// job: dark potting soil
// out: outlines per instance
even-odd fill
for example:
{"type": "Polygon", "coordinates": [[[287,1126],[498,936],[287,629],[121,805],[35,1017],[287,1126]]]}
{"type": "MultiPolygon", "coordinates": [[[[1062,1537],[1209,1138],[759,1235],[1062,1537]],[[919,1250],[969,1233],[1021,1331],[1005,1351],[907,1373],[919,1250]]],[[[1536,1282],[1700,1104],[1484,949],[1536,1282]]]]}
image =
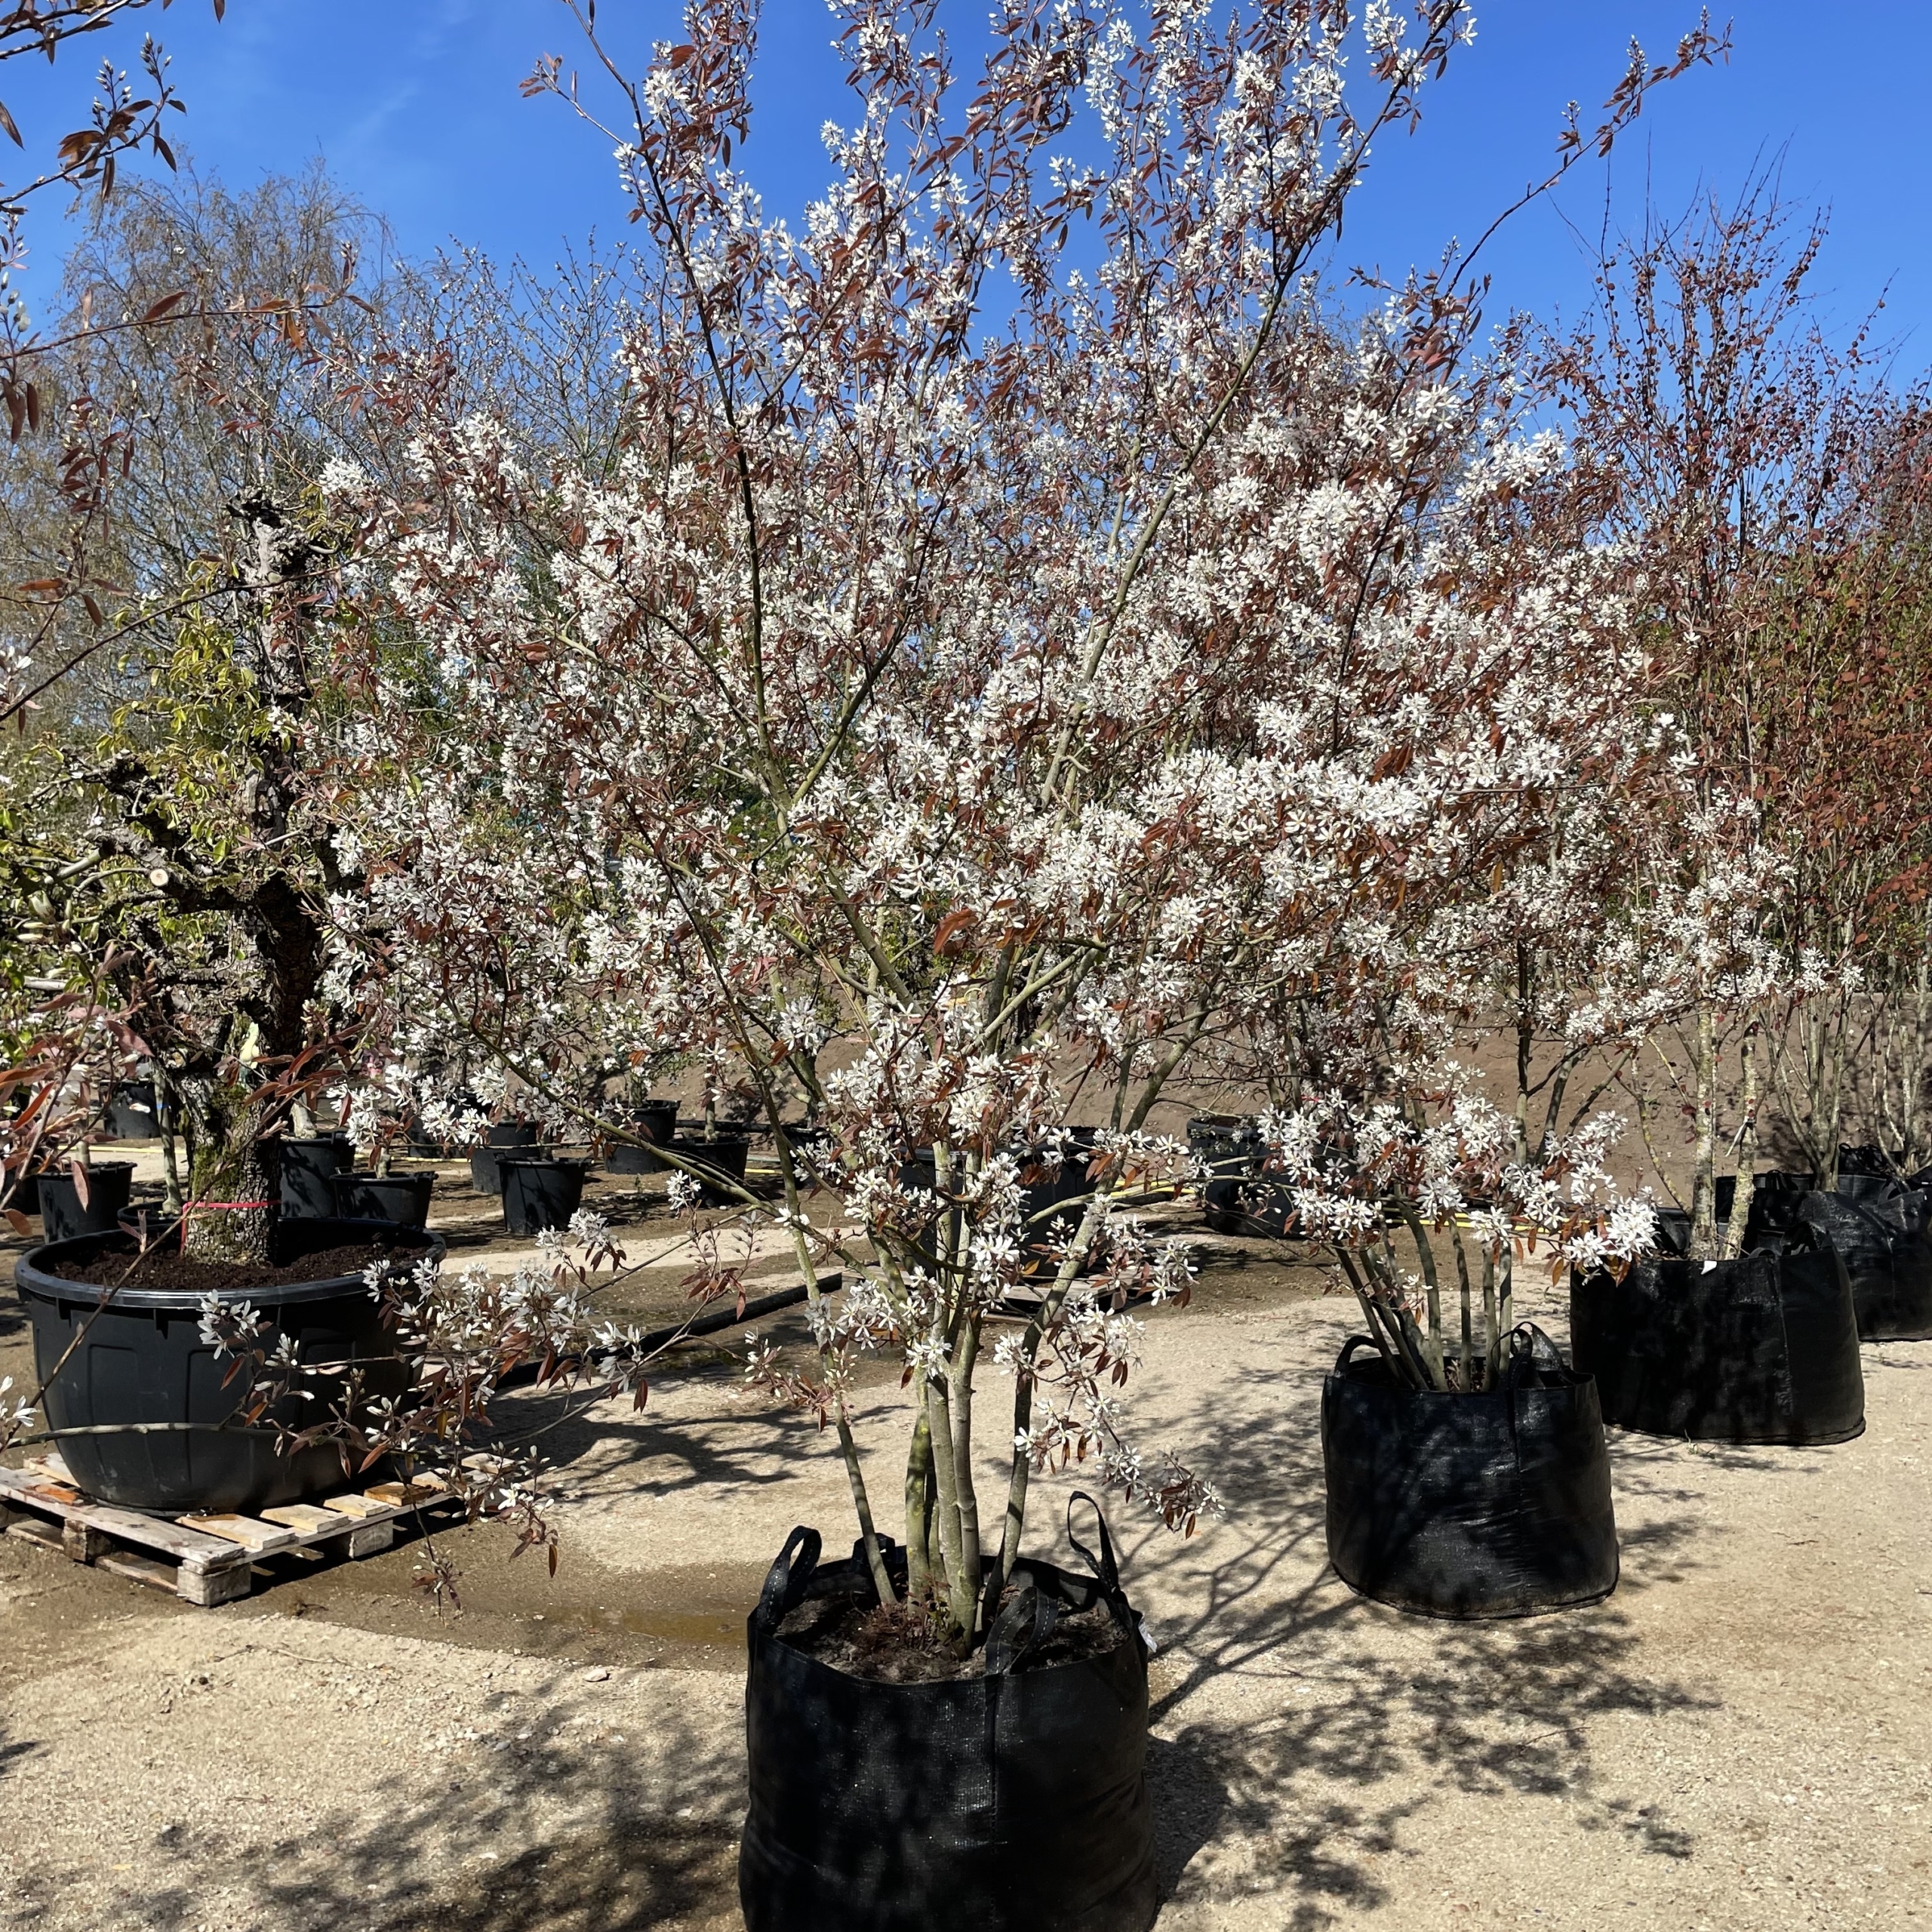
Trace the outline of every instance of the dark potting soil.
{"type": "MultiPolygon", "coordinates": [[[[875,1681],[919,1684],[979,1678],[985,1675],[983,1645],[962,1660],[950,1648],[933,1617],[921,1607],[902,1601],[883,1606],[857,1596],[840,1595],[805,1599],[784,1617],[777,1634],[792,1647],[848,1675],[875,1681]]],[[[1062,1615],[1048,1637],[1026,1654],[1023,1668],[1068,1663],[1109,1654],[1124,1639],[1104,1600],[1085,1611],[1062,1615]]],[[[1010,1585],[1000,1600],[1002,1610],[1012,1601],[1015,1591],[1010,1585]]]]}
{"type": "Polygon", "coordinates": [[[184,1257],[170,1247],[158,1247],[137,1257],[109,1251],[87,1261],[63,1259],[45,1270],[57,1278],[90,1286],[163,1290],[197,1296],[211,1294],[226,1296],[263,1287],[359,1275],[373,1263],[399,1252],[378,1244],[361,1243],[309,1253],[286,1264],[214,1262],[184,1257]]]}

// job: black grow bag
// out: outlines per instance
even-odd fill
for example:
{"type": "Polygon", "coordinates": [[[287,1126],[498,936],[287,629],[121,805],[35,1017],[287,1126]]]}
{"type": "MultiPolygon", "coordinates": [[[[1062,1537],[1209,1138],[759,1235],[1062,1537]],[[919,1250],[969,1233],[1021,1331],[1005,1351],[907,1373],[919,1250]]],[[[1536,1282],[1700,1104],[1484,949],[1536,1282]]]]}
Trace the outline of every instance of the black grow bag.
{"type": "Polygon", "coordinates": [[[1823,1444],[1851,1439],[1863,1430],[1863,1388],[1851,1287],[1842,1263],[1829,1246],[1804,1245],[1809,1232],[1801,1229],[1783,1252],[1758,1250],[1730,1261],[1704,1263],[1669,1254],[1635,1262],[1620,1282],[1604,1272],[1572,1277],[1571,1333],[1576,1368],[1597,1377],[1605,1423],[1653,1434],[1740,1443],[1823,1444]]]}
{"type": "Polygon", "coordinates": [[[1497,1388],[1466,1392],[1415,1389],[1397,1380],[1379,1354],[1358,1358],[1357,1350],[1375,1349],[1371,1337],[1350,1337],[1324,1385],[1321,1416],[1329,1556],[1339,1576],[1358,1593],[1406,1611],[1448,1618],[1509,1618],[1597,1602],[1616,1587],[1620,1562],[1602,1414],[1591,1377],[1570,1371],[1541,1332],[1518,1330],[1497,1388]]]}
{"type": "Polygon", "coordinates": [[[71,1168],[46,1171],[38,1177],[38,1207],[44,1234],[50,1242],[116,1230],[118,1215],[128,1205],[134,1174],[132,1162],[114,1161],[95,1164],[87,1168],[88,1197],[85,1206],[71,1168]]]}
{"type": "Polygon", "coordinates": [[[1015,1564],[1016,1595],[989,1635],[986,1676],[938,1684],[895,1684],[857,1678],[795,1649],[777,1633],[786,1614],[808,1597],[873,1594],[863,1557],[818,1567],[818,1534],[795,1529],[749,1620],[746,1703],[749,1799],[739,1865],[740,1901],[749,1932],[1144,1932],[1158,1909],[1145,1764],[1147,1720],[1146,1658],[1103,1526],[1100,1561],[1089,1579],[1024,1558],[1015,1564]],[[1029,1666],[1029,1657],[1060,1612],[1075,1614],[1103,1600],[1113,1613],[1121,1641],[1103,1656],[1029,1666]]]}
{"type": "Polygon", "coordinates": [[[424,1228],[436,1177],[431,1171],[395,1171],[383,1175],[358,1172],[338,1174],[333,1178],[338,1216],[345,1219],[381,1221],[415,1229],[424,1228]]]}
{"type": "Polygon", "coordinates": [[[288,1138],[282,1141],[280,1198],[282,1219],[333,1220],[337,1214],[334,1178],[352,1166],[355,1149],[347,1134],[331,1134],[310,1138],[288,1138]]]}
{"type": "MultiPolygon", "coordinates": [[[[37,1375],[53,1377],[43,1397],[47,1423],[54,1430],[109,1429],[115,1432],[57,1435],[57,1445],[77,1484],[92,1497],[126,1507],[173,1513],[191,1509],[252,1512],[299,1501],[343,1486],[342,1452],[325,1444],[280,1456],[269,1427],[227,1426],[248,1397],[250,1377],[200,1339],[200,1297],[175,1290],[103,1289],[53,1275],[51,1263],[73,1260],[131,1257],[136,1244],[118,1234],[88,1236],[32,1250],[16,1265],[15,1284],[32,1321],[37,1375]],[[128,1424],[165,1425],[143,1432],[128,1424]]],[[[235,1292],[275,1325],[263,1339],[271,1351],[286,1334],[305,1361],[367,1361],[365,1386],[371,1395],[403,1393],[408,1377],[363,1277],[356,1274],[235,1292]]],[[[440,1240],[371,1223],[300,1220],[277,1228],[275,1251],[281,1260],[361,1240],[389,1241],[405,1260],[442,1251],[440,1240]]],[[[325,1403],[291,1400],[276,1414],[294,1426],[312,1426],[326,1412],[325,1403]]]]}
{"type": "Polygon", "coordinates": [[[502,1198],[506,1229],[511,1233],[526,1235],[565,1228],[580,1204],[589,1167],[588,1161],[512,1153],[500,1155],[498,1163],[502,1177],[502,1198]]]}
{"type": "Polygon", "coordinates": [[[1814,1192],[1801,1196],[1798,1214],[1817,1237],[1835,1249],[1849,1277],[1859,1336],[1866,1340],[1932,1339],[1932,1239],[1924,1197],[1887,1175],[1841,1171],[1835,1192],[1814,1192]]]}

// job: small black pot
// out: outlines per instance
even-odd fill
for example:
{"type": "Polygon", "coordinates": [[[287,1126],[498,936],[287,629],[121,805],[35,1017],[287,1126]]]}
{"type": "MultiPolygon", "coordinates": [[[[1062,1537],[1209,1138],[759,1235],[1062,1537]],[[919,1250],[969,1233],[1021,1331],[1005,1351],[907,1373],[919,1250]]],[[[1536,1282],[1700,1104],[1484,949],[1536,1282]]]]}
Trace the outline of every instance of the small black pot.
{"type": "Polygon", "coordinates": [[[544,1230],[564,1228],[580,1206],[589,1165],[586,1161],[558,1159],[543,1155],[508,1153],[500,1158],[505,1224],[509,1232],[531,1235],[544,1230]]]}
{"type": "Polygon", "coordinates": [[[671,1146],[675,1139],[678,1104],[675,1100],[652,1100],[642,1103],[631,1112],[630,1125],[652,1145],[647,1146],[623,1143],[611,1146],[607,1163],[612,1173],[636,1175],[665,1171],[669,1165],[653,1149],[671,1146]]]}
{"type": "Polygon", "coordinates": [[[487,1129],[484,1145],[471,1155],[472,1185],[477,1192],[500,1195],[503,1189],[497,1149],[532,1148],[539,1145],[537,1128],[527,1123],[500,1123],[487,1129]]]}
{"type": "MultiPolygon", "coordinates": [[[[1571,1334],[1576,1368],[1597,1377],[1606,1423],[1651,1434],[1740,1443],[1826,1444],[1853,1438],[1865,1427],[1856,1311],[1844,1265],[1828,1245],[1794,1245],[1780,1253],[1759,1249],[1733,1260],[1705,1263],[1669,1255],[1635,1262],[1621,1282],[1604,1273],[1572,1277],[1571,1334]]],[[[1795,1244],[1812,1238],[1802,1228],[1792,1237],[1795,1244]]]]}
{"type": "MultiPolygon", "coordinates": [[[[246,1374],[229,1380],[233,1358],[219,1358],[199,1337],[199,1297],[168,1290],[116,1289],[103,1289],[53,1275],[50,1264],[62,1260],[102,1260],[103,1274],[136,1251],[134,1241],[117,1232],[33,1249],[16,1265],[15,1284],[32,1323],[36,1372],[50,1381],[43,1399],[50,1427],[112,1431],[56,1438],[75,1481],[92,1497],[124,1507],[173,1514],[190,1509],[252,1512],[302,1500],[344,1486],[341,1451],[321,1444],[285,1456],[276,1453],[272,1420],[300,1428],[326,1411],[330,1383],[316,1384],[318,1402],[288,1401],[256,1426],[236,1420],[251,1392],[246,1374]],[[128,1424],[163,1425],[141,1432],[128,1424]]],[[[369,1395],[401,1395],[408,1378],[361,1275],[252,1288],[239,1295],[275,1325],[263,1340],[271,1351],[285,1335],[306,1361],[361,1361],[369,1395]]],[[[279,1225],[274,1251],[283,1260],[358,1241],[392,1240],[402,1260],[442,1252],[439,1239],[367,1223],[302,1220],[279,1225]]]]}
{"type": "Polygon", "coordinates": [[[40,1215],[40,1185],[44,1176],[41,1171],[20,1173],[15,1177],[13,1191],[5,1204],[6,1208],[29,1217],[40,1215]]]}
{"type": "Polygon", "coordinates": [[[355,1172],[340,1173],[333,1177],[339,1218],[383,1222],[409,1229],[424,1229],[436,1176],[429,1171],[396,1171],[384,1175],[355,1172]]]}
{"type": "MultiPolygon", "coordinates": [[[[873,1594],[863,1555],[819,1567],[817,1532],[795,1529],[749,1620],[746,1720],[749,1797],[738,1869],[746,1932],[928,1932],[955,1926],[981,1932],[1146,1932],[1158,1909],[1145,1761],[1147,1730],[1146,1655],[1102,1526],[1102,1560],[1090,1579],[1023,1558],[1015,1566],[1016,1595],[989,1635],[984,1677],[932,1684],[883,1683],[852,1675],[795,1648],[777,1632],[786,1614],[808,1598],[873,1594]],[[1029,1664],[1029,1656],[1056,1619],[1103,1601],[1120,1635],[1112,1651],[1072,1662],[1029,1664]]],[[[904,1555],[881,1537],[896,1582],[903,1587],[904,1555]]]]}
{"type": "Polygon", "coordinates": [[[109,1161],[94,1164],[88,1169],[88,1202],[83,1207],[71,1168],[45,1171],[38,1177],[38,1208],[45,1235],[50,1242],[116,1230],[118,1215],[129,1202],[134,1173],[133,1162],[109,1161]]]}
{"type": "Polygon", "coordinates": [[[723,1183],[743,1182],[749,1148],[749,1137],[721,1133],[714,1140],[682,1139],[672,1142],[673,1150],[688,1161],[700,1184],[700,1203],[713,1207],[737,1204],[740,1196],[723,1183]],[[708,1177],[716,1177],[716,1184],[708,1177]]]}
{"type": "Polygon", "coordinates": [[[1187,1133],[1190,1150],[1207,1163],[1211,1172],[1203,1195],[1204,1223],[1211,1231],[1228,1235],[1284,1237],[1294,1214],[1292,1193],[1284,1184],[1263,1177],[1267,1149],[1254,1121],[1230,1115],[1200,1115],[1190,1121],[1187,1133]]]}
{"type": "Polygon", "coordinates": [[[1552,1345],[1537,1333],[1527,1350],[1514,1343],[1505,1373],[1494,1390],[1447,1392],[1415,1389],[1397,1381],[1379,1355],[1356,1360],[1356,1351],[1375,1348],[1369,1337],[1352,1337],[1324,1384],[1321,1424],[1327,1491],[1327,1538],[1331,1560],[1343,1580],[1361,1595],[1409,1611],[1458,1619],[1514,1617],[1592,1603],[1610,1594],[1619,1578],[1619,1557],[1603,1418],[1592,1378],[1565,1369],[1552,1345]],[[1540,1343],[1549,1359],[1539,1364],[1532,1352],[1540,1343]]]}
{"type": "Polygon", "coordinates": [[[283,1219],[331,1220],[337,1214],[334,1183],[335,1176],[352,1166],[354,1146],[346,1134],[334,1133],[309,1138],[289,1138],[282,1141],[282,1164],[279,1193],[283,1219]]]}
{"type": "Polygon", "coordinates": [[[163,1129],[152,1081],[126,1083],[116,1088],[108,1109],[109,1131],[115,1139],[126,1140],[146,1140],[159,1137],[163,1129]]]}

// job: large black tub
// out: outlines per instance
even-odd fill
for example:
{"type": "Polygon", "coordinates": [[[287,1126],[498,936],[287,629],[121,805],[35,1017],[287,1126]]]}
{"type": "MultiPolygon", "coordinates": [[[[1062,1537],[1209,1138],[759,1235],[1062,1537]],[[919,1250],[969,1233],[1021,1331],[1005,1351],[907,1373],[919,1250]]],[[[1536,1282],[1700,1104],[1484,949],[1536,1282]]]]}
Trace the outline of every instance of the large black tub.
{"type": "MultiPolygon", "coordinates": [[[[325,1444],[278,1455],[272,1428],[230,1423],[250,1394],[247,1371],[227,1381],[235,1358],[219,1357],[199,1336],[200,1297],[179,1290],[109,1288],[63,1278],[50,1271],[60,1261],[103,1262],[103,1274],[137,1252],[135,1242],[120,1233],[92,1235],[31,1250],[15,1266],[16,1287],[32,1320],[37,1375],[45,1380],[45,1417],[53,1429],[109,1432],[57,1435],[57,1447],[77,1483],[91,1496],[126,1507],[173,1513],[188,1510],[252,1512],[305,1500],[343,1485],[341,1452],[325,1444]]],[[[235,1291],[223,1300],[248,1303],[275,1325],[263,1339],[269,1350],[287,1334],[304,1361],[365,1361],[369,1394],[401,1394],[408,1378],[360,1273],[235,1291]]],[[[362,1241],[382,1242],[404,1263],[442,1251],[439,1238],[379,1223],[304,1220],[283,1223],[275,1232],[278,1262],[362,1241]]],[[[279,1412],[291,1425],[312,1426],[326,1414],[325,1402],[291,1401],[279,1412]]]]}
{"type": "Polygon", "coordinates": [[[1513,1342],[1508,1364],[1494,1391],[1417,1391],[1395,1378],[1366,1337],[1351,1337],[1324,1383],[1321,1414],[1329,1557],[1341,1580],[1361,1595],[1414,1613],[1461,1619],[1513,1617],[1596,1602],[1614,1589],[1620,1565],[1603,1420],[1594,1383],[1567,1368],[1540,1331],[1526,1346],[1513,1342]]]}
{"type": "MultiPolygon", "coordinates": [[[[749,1801],[738,1869],[747,1932],[931,1932],[955,1927],[982,1932],[1146,1932],[1158,1909],[1150,1799],[1145,1774],[1148,1704],[1146,1651],[1105,1541],[1097,1577],[1087,1578],[1023,1558],[1015,1566],[1015,1596],[988,1638],[984,1675],[939,1682],[884,1682],[852,1675],[797,1648],[780,1629],[791,1611],[838,1596],[873,1598],[863,1557],[817,1567],[818,1534],[795,1530],[750,1620],[746,1707],[749,1801]],[[1118,1640],[1103,1653],[1054,1662],[1041,1654],[1058,1614],[1076,1614],[1105,1601],[1118,1640]]],[[[881,1538],[895,1583],[903,1589],[904,1555],[881,1538]]]]}
{"type": "Polygon", "coordinates": [[[1669,1254],[1635,1262],[1620,1282],[1605,1272],[1572,1278],[1571,1334],[1575,1367],[1597,1377],[1606,1423],[1651,1434],[1743,1444],[1827,1444],[1853,1438],[1865,1427],[1857,1321],[1850,1282],[1840,1256],[1828,1244],[1807,1245],[1808,1231],[1798,1227],[1783,1251],[1755,1251],[1727,1262],[1702,1263],[1669,1254]]]}

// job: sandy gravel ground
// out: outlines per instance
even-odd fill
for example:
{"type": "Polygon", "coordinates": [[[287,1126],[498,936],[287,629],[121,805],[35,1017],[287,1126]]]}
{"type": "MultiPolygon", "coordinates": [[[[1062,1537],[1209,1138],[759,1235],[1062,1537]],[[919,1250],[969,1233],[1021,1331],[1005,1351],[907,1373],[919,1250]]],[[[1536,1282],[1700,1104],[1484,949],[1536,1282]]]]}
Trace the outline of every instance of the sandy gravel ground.
{"type": "MultiPolygon", "coordinates": [[[[1355,1601],[1324,1567],[1316,1409],[1320,1380],[1350,1322],[1303,1272],[1229,1255],[1207,1272],[1195,1307],[1155,1318],[1134,1405],[1143,1440],[1193,1459],[1222,1486],[1229,1515],[1189,1542],[1121,1521],[1130,1585],[1158,1632],[1152,1761],[1166,1932],[1506,1924],[1690,1932],[1932,1925],[1932,1344],[1867,1348],[1868,1432],[1821,1451],[1718,1451],[1626,1437],[1614,1441],[1623,1580],[1601,1607],[1506,1626],[1436,1625],[1355,1601]]],[[[848,1535],[843,1478],[828,1437],[744,1398],[715,1352],[664,1378],[643,1417],[614,1414],[555,1437],[572,1496],[555,1580],[489,1529],[454,1534],[465,1609],[442,1619],[411,1583],[420,1547],[261,1580],[249,1601],[206,1612],[0,1538],[0,1927],[219,1932],[589,1932],[735,1927],[734,1836],[742,1808],[742,1622],[766,1564],[795,1522],[848,1535]]],[[[897,1377],[867,1389],[863,1427],[883,1509],[897,1488],[897,1377]]],[[[1036,1486],[1035,1547],[1050,1546],[1069,1482],[1036,1486]]],[[[0,1372],[18,1370],[23,1333],[10,1303],[0,1307],[0,1372]]],[[[1004,1384],[982,1396],[992,1437],[1004,1384]]]]}

